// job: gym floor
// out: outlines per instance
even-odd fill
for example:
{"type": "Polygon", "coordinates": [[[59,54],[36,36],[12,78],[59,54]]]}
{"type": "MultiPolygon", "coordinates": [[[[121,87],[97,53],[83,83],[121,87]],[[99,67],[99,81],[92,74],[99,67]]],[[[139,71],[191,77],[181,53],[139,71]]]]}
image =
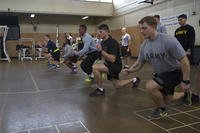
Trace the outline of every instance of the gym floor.
{"type": "MultiPolygon", "coordinates": [[[[130,86],[127,86],[119,90],[115,90],[110,82],[104,79],[104,86],[106,89],[106,95],[99,97],[89,97],[89,93],[95,89],[95,84],[85,84],[83,79],[87,76],[79,69],[78,74],[70,75],[70,70],[63,66],[58,70],[48,70],[44,61],[12,61],[12,63],[4,62],[0,62],[0,133],[134,133],[200,133],[200,105],[186,106],[181,105],[180,102],[171,103],[167,108],[169,114],[167,117],[159,119],[147,119],[147,115],[152,111],[154,104],[144,91],[145,87],[145,81],[151,78],[152,71],[149,65],[145,65],[141,71],[126,77],[121,74],[121,79],[139,76],[141,79],[141,83],[139,87],[134,89],[130,86]]],[[[192,73],[191,71],[192,82],[194,82],[195,76],[195,66],[192,66],[192,73]]]]}

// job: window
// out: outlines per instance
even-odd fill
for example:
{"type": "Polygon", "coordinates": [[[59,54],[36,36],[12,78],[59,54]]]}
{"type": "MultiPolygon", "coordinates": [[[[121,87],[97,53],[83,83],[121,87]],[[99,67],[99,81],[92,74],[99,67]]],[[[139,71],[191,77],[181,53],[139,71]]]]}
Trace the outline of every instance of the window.
{"type": "Polygon", "coordinates": [[[113,0],[85,0],[85,1],[98,2],[103,2],[112,3],[113,0]]]}
{"type": "Polygon", "coordinates": [[[84,0],[86,1],[90,1],[99,2],[99,0],[84,0]]]}
{"type": "Polygon", "coordinates": [[[100,2],[105,2],[112,3],[112,0],[100,0],[100,2]]]}

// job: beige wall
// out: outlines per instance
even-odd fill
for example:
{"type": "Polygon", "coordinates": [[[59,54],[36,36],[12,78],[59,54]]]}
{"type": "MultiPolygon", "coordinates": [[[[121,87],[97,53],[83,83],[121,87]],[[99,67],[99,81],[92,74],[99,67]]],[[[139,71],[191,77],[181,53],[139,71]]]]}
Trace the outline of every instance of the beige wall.
{"type": "MultiPolygon", "coordinates": [[[[129,27],[129,32],[131,32],[131,36],[136,37],[133,39],[140,39],[136,41],[138,47],[141,40],[142,40],[139,30],[133,30],[132,28],[137,26],[139,20],[143,17],[147,15],[151,15],[158,14],[162,17],[172,16],[176,14],[185,13],[185,12],[189,14],[188,19],[188,23],[194,26],[196,33],[196,43],[200,45],[200,30],[198,22],[200,18],[200,0],[165,0],[165,2],[158,3],[153,5],[148,5],[147,7],[135,10],[136,11],[130,10],[131,6],[125,7],[124,8],[123,3],[119,4],[116,9],[120,8],[118,16],[115,10],[115,17],[105,19],[107,18],[100,19],[101,22],[96,20],[99,20],[95,18],[84,20],[81,19],[81,16],[54,15],[46,15],[48,14],[42,15],[36,15],[35,21],[39,20],[39,24],[37,26],[37,30],[33,32],[33,27],[29,15],[20,15],[20,27],[22,36],[34,38],[36,41],[41,41],[44,34],[48,33],[52,34],[54,42],[55,41],[56,31],[56,25],[59,24],[59,32],[61,36],[65,32],[70,32],[77,35],[78,31],[78,24],[86,24],[88,27],[88,33],[96,33],[96,26],[102,23],[108,24],[114,36],[117,40],[120,40],[121,33],[119,31],[121,27],[129,27]],[[190,15],[194,9],[197,13],[197,15],[190,15]],[[120,12],[122,7],[125,11],[120,12]],[[194,5],[194,1],[196,2],[194,5]]],[[[175,30],[179,25],[167,27],[168,34],[173,35],[175,30]]],[[[5,1],[11,2],[11,0],[3,0],[0,7],[7,2],[5,1]]],[[[15,49],[15,45],[10,45],[8,49],[12,49],[11,51],[15,49]]],[[[128,2],[130,5],[131,0],[121,0],[124,2],[128,2]]],[[[135,52],[137,55],[138,50],[138,49],[133,53],[136,57],[135,52]]],[[[62,42],[62,36],[59,41],[62,42]]],[[[21,0],[17,0],[20,3],[21,0]]]]}
{"type": "Polygon", "coordinates": [[[61,14],[78,15],[82,15],[101,16],[112,16],[113,12],[113,5],[110,3],[89,2],[80,1],[76,0],[58,0],[60,1],[52,0],[8,0],[1,0],[0,9],[1,12],[7,12],[9,7],[11,12],[19,12],[40,13],[57,14],[61,14]]]}
{"type": "MultiPolygon", "coordinates": [[[[20,27],[21,33],[35,33],[33,34],[42,33],[56,33],[56,29],[57,25],[55,24],[40,24],[37,26],[37,30],[35,31],[33,31],[33,26],[30,24],[20,24],[20,27]]],[[[59,25],[59,33],[63,33],[67,32],[78,33],[78,29],[79,27],[78,23],[77,25],[69,25],[65,24],[67,25],[59,25]]],[[[87,25],[88,29],[89,34],[90,33],[94,33],[96,30],[96,25],[87,25]]]]}

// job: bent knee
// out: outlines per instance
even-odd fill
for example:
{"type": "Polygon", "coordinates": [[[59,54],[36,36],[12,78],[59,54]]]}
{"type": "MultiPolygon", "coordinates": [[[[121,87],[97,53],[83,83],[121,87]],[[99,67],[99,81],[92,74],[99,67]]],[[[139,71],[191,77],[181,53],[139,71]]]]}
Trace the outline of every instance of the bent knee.
{"type": "Polygon", "coordinates": [[[98,65],[94,64],[92,67],[93,70],[97,70],[99,68],[98,65]]]}
{"type": "Polygon", "coordinates": [[[160,90],[158,89],[161,88],[154,80],[149,80],[151,81],[147,81],[146,86],[146,91],[149,93],[156,91],[160,90]]]}

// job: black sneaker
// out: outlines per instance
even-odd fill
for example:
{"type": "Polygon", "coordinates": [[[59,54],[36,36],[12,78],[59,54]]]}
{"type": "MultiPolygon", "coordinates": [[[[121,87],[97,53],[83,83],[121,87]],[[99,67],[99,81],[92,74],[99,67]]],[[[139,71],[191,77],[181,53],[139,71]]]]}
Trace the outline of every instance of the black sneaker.
{"type": "Polygon", "coordinates": [[[155,109],[152,114],[153,115],[148,116],[149,119],[156,119],[167,116],[168,114],[166,111],[166,109],[163,109],[159,107],[155,108],[155,109]]]}
{"type": "Polygon", "coordinates": [[[134,78],[137,80],[133,81],[133,86],[132,87],[134,88],[139,86],[140,82],[140,78],[138,77],[134,78]]]}
{"type": "Polygon", "coordinates": [[[186,105],[192,105],[192,91],[189,89],[187,89],[183,98],[183,104],[186,105]]]}
{"type": "Polygon", "coordinates": [[[100,96],[105,94],[105,90],[103,88],[103,91],[98,88],[97,89],[90,93],[89,96],[93,97],[94,96],[100,96]]]}
{"type": "Polygon", "coordinates": [[[200,97],[198,95],[194,94],[192,94],[192,103],[196,104],[199,103],[200,103],[200,97]]]}

